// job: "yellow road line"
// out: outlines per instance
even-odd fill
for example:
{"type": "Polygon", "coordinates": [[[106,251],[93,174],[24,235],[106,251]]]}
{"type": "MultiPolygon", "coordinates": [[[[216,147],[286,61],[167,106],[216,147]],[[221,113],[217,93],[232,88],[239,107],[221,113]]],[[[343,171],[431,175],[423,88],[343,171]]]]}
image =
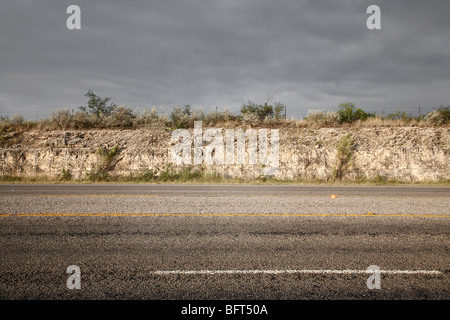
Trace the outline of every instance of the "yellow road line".
{"type": "Polygon", "coordinates": [[[212,213],[197,214],[183,213],[90,213],[86,212],[86,213],[81,212],[82,213],[6,213],[0,214],[0,218],[3,217],[162,217],[169,216],[184,217],[188,216],[193,217],[236,217],[240,216],[261,217],[392,217],[437,218],[450,218],[450,215],[446,215],[426,214],[422,215],[418,214],[313,214],[315,213],[307,214],[294,213],[290,214],[289,213],[281,214],[246,214],[232,213],[228,214],[212,213]]]}
{"type": "MultiPolygon", "coordinates": [[[[290,198],[302,198],[307,197],[328,198],[332,198],[331,195],[264,195],[228,195],[224,194],[220,195],[198,195],[176,194],[163,194],[159,195],[151,194],[129,194],[131,195],[123,194],[62,194],[60,195],[35,195],[41,197],[189,197],[196,198],[233,197],[241,198],[254,197],[267,197],[290,198]]],[[[336,195],[334,199],[343,198],[413,198],[418,199],[422,198],[439,199],[446,199],[450,197],[444,196],[394,196],[360,195],[356,196],[348,195],[336,195]]],[[[10,196],[9,194],[4,196],[10,196]]]]}
{"type": "Polygon", "coordinates": [[[147,194],[141,195],[101,195],[85,194],[83,195],[71,194],[69,195],[39,195],[37,196],[44,197],[154,197],[158,195],[145,195],[147,194]]]}

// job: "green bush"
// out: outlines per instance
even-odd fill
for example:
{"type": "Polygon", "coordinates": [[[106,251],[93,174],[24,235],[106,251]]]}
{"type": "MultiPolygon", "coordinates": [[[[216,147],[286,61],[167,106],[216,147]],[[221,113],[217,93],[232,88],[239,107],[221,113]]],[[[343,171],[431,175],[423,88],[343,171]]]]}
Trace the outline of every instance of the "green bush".
{"type": "Polygon", "coordinates": [[[342,123],[351,123],[357,120],[367,120],[368,118],[375,117],[375,114],[370,113],[366,112],[360,108],[355,108],[354,104],[349,102],[345,102],[347,103],[340,104],[338,107],[338,111],[337,112],[339,116],[341,124],[342,123]]]}
{"type": "Polygon", "coordinates": [[[67,169],[67,170],[63,168],[60,176],[60,180],[63,181],[68,181],[72,179],[72,175],[70,171],[70,170],[67,169]]]}
{"type": "Polygon", "coordinates": [[[86,112],[89,114],[93,114],[97,116],[98,118],[101,115],[109,116],[112,112],[117,106],[113,103],[109,101],[112,99],[108,97],[104,98],[101,98],[98,96],[94,94],[92,90],[90,90],[84,95],[89,98],[87,108],[83,106],[79,107],[82,111],[86,112]]]}

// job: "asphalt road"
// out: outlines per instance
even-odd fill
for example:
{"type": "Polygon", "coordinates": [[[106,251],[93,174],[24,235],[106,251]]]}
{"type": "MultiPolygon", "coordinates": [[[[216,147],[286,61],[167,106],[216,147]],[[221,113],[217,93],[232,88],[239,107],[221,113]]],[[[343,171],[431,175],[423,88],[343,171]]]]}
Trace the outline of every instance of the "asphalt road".
{"type": "Polygon", "coordinates": [[[44,185],[2,184],[0,190],[0,299],[286,299],[450,299],[450,187],[304,186],[176,185],[48,184],[44,185]],[[71,265],[79,266],[81,273],[81,289],[67,289],[68,269],[71,265]],[[380,289],[368,289],[367,280],[372,274],[365,271],[371,264],[380,267],[380,289]]]}

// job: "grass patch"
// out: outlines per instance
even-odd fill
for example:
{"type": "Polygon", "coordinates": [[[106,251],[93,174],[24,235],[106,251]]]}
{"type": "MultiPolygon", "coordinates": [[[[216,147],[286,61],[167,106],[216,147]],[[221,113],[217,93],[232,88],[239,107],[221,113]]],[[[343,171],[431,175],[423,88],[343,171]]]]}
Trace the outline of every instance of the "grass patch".
{"type": "Polygon", "coordinates": [[[287,180],[270,177],[246,178],[229,178],[223,177],[220,173],[188,168],[177,171],[167,169],[164,174],[156,175],[150,170],[143,171],[140,173],[131,174],[124,176],[109,176],[106,180],[77,179],[61,179],[61,175],[56,178],[52,178],[48,176],[30,177],[22,176],[6,175],[0,178],[0,183],[49,183],[53,184],[66,183],[90,183],[94,182],[109,183],[143,183],[166,184],[236,184],[259,185],[346,185],[389,186],[401,185],[406,186],[450,186],[450,179],[442,178],[437,181],[403,181],[395,179],[388,179],[378,176],[371,178],[361,177],[355,180],[346,179],[338,180],[302,179],[295,179],[287,180]]]}
{"type": "Polygon", "coordinates": [[[70,171],[71,170],[65,169],[63,168],[59,179],[62,181],[68,181],[72,180],[72,175],[70,171]]]}
{"type": "Polygon", "coordinates": [[[178,183],[190,183],[194,182],[199,183],[204,182],[215,183],[219,183],[225,180],[222,175],[216,172],[207,172],[204,168],[198,169],[194,169],[190,167],[183,168],[179,170],[176,170],[169,164],[166,169],[158,175],[149,170],[135,175],[131,174],[127,177],[118,178],[118,180],[125,182],[144,182],[167,183],[171,182],[178,183]]]}

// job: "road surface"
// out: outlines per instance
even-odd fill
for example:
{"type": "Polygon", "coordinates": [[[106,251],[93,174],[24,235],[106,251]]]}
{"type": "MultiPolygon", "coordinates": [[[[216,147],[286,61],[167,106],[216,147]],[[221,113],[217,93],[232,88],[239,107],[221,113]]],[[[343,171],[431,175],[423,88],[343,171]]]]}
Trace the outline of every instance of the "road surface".
{"type": "Polygon", "coordinates": [[[243,300],[354,299],[450,299],[450,187],[309,186],[229,185],[85,184],[0,184],[0,299],[194,299],[198,300],[235,299],[243,300]],[[68,289],[67,279],[75,274],[66,272],[69,266],[79,266],[81,289],[68,289]],[[369,266],[380,267],[380,288],[368,289],[368,278],[377,274],[366,271],[369,266]]]}

